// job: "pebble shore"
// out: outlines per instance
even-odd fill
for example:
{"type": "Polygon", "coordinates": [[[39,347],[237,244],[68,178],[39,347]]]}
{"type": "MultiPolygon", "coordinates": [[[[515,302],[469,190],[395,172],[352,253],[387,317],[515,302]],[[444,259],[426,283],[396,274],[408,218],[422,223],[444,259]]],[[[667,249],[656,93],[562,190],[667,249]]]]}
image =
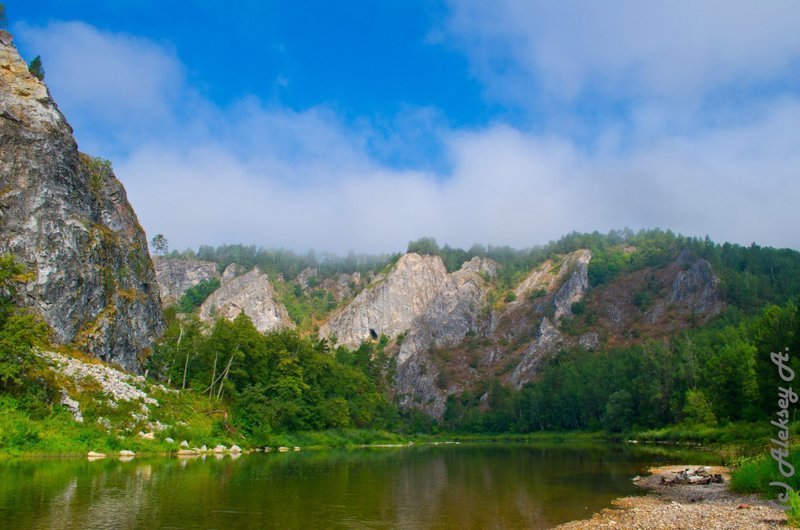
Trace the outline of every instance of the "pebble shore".
{"type": "Polygon", "coordinates": [[[756,495],[739,494],[729,489],[730,470],[723,467],[710,467],[711,473],[721,473],[724,479],[724,484],[692,485],[662,485],[662,477],[671,478],[679,471],[698,466],[679,465],[653,468],[647,470],[652,474],[636,481],[638,486],[648,489],[649,493],[644,496],[620,498],[614,501],[615,508],[604,509],[585,520],[574,521],[555,527],[560,530],[609,529],[740,529],[754,530],[787,527],[784,512],[774,507],[767,501],[756,495]]]}

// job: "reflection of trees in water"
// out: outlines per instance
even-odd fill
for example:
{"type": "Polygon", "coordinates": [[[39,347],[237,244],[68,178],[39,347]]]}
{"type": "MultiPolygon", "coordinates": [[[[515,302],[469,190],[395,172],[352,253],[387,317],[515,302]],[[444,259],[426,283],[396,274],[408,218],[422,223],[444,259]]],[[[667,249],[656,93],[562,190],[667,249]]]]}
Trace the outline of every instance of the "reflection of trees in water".
{"type": "Polygon", "coordinates": [[[49,528],[220,527],[271,527],[290,528],[355,526],[415,528],[496,527],[548,527],[564,520],[578,517],[607,505],[611,499],[631,491],[630,477],[651,463],[668,461],[668,455],[653,455],[639,450],[555,446],[541,447],[496,444],[480,446],[420,446],[404,449],[368,449],[245,456],[235,461],[230,458],[182,461],[168,458],[136,459],[126,464],[111,458],[91,463],[83,460],[55,460],[0,463],[0,506],[13,506],[14,510],[0,510],[0,528],[49,528]]]}

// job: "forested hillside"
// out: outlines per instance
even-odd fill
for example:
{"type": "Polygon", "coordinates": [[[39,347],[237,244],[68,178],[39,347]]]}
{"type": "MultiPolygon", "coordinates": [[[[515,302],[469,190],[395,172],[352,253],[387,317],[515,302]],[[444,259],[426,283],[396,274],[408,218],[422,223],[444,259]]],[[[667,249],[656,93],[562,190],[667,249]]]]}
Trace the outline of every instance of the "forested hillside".
{"type": "MultiPolygon", "coordinates": [[[[751,315],[768,303],[782,303],[800,292],[800,254],[796,250],[725,243],[714,243],[708,238],[687,237],[659,229],[635,231],[624,229],[602,234],[596,232],[589,234],[573,233],[545,245],[521,249],[508,247],[476,244],[466,250],[445,245],[440,247],[433,238],[423,238],[409,243],[407,251],[441,256],[449,272],[453,272],[475,256],[491,258],[500,265],[497,280],[497,290],[507,290],[518,284],[531,269],[551,257],[584,248],[590,250],[593,256],[589,268],[589,278],[592,287],[607,283],[620,275],[652,267],[664,267],[686,248],[699,258],[708,260],[722,280],[726,302],[751,315]]],[[[221,272],[233,262],[247,269],[257,266],[290,282],[307,267],[317,269],[317,282],[344,273],[375,274],[397,260],[401,254],[379,255],[350,254],[344,257],[327,254],[318,257],[312,250],[303,255],[284,249],[266,249],[254,246],[226,245],[218,247],[202,246],[197,250],[173,251],[169,257],[180,259],[198,259],[216,262],[221,272]]]]}
{"type": "MultiPolygon", "coordinates": [[[[546,362],[532,381],[517,390],[505,382],[515,363],[493,372],[479,370],[475,382],[448,396],[445,415],[437,428],[469,432],[524,432],[571,429],[604,429],[615,432],[653,428],[679,423],[715,425],[763,419],[768,413],[776,380],[767,354],[779,347],[796,348],[798,323],[797,302],[800,291],[800,253],[792,250],[714,243],[710,239],[686,237],[662,230],[625,231],[569,235],[546,245],[524,249],[475,245],[467,250],[438,245],[431,237],[410,242],[407,251],[440,257],[450,273],[475,256],[497,262],[497,272],[490,280],[489,305],[483,315],[501,314],[506,306],[526,307],[542,295],[533,292],[530,300],[516,301],[515,288],[536,266],[584,248],[590,251],[588,295],[557,328],[566,337],[597,333],[600,346],[584,347],[569,341],[546,362]],[[694,313],[666,316],[669,326],[658,326],[643,317],[654,302],[664,295],[664,272],[691,263],[680,256],[708,262],[717,278],[722,310],[702,317],[694,313]],[[602,297],[617,296],[621,285],[634,290],[630,310],[633,320],[620,336],[608,330],[600,314],[602,297]]],[[[394,264],[400,255],[335,257],[231,245],[217,248],[203,247],[197,252],[172,253],[172,258],[200,258],[217,263],[220,271],[232,263],[264,269],[275,279],[276,292],[300,327],[299,332],[283,332],[262,340],[241,318],[233,323],[217,322],[208,336],[200,335],[197,321],[170,313],[171,328],[148,362],[152,373],[169,381],[231,399],[242,418],[259,416],[244,411],[259,409],[272,429],[320,428],[343,425],[407,428],[410,421],[419,427],[420,416],[413,410],[398,410],[392,380],[400,340],[381,339],[380,344],[367,342],[355,353],[341,347],[335,355],[330,344],[316,340],[315,327],[350,299],[335,299],[324,280],[355,272],[371,279],[394,264]],[[302,368],[290,379],[281,379],[274,367],[291,365],[302,368]],[[319,374],[335,374],[341,381],[360,381],[338,387],[319,374]],[[320,371],[316,355],[340,363],[320,371]],[[263,380],[253,379],[254,366],[268,365],[263,380]],[[306,355],[280,357],[293,347],[306,355]],[[294,403],[291,415],[283,412],[287,403],[294,403]],[[280,398],[274,389],[283,388],[280,398]]],[[[469,333],[463,344],[453,349],[431,349],[431,366],[437,370],[436,384],[444,390],[461,371],[478,368],[475,351],[489,339],[469,333]],[[453,364],[466,362],[472,367],[453,368],[453,364]]],[[[190,313],[217,284],[208,281],[188,291],[177,308],[190,313]]],[[[513,348],[501,338],[494,347],[513,348]]]]}
{"type": "Polygon", "coordinates": [[[471,432],[530,432],[542,430],[603,429],[615,432],[653,428],[684,422],[690,425],[723,425],[732,422],[760,420],[767,423],[774,413],[776,390],[781,384],[775,365],[770,361],[770,353],[788,348],[792,355],[791,367],[800,371],[800,361],[795,354],[800,346],[800,317],[796,299],[781,306],[770,305],[754,316],[740,318],[731,312],[710,326],[623,348],[613,348],[594,353],[578,348],[559,353],[543,370],[539,378],[518,391],[488,380],[482,388],[454,397],[449,401],[443,427],[448,430],[471,432]],[[480,401],[485,393],[489,399],[480,401]]]}
{"type": "MultiPolygon", "coordinates": [[[[260,333],[246,315],[206,323],[198,319],[198,307],[222,284],[217,276],[186,290],[178,304],[166,309],[167,330],[143,362],[149,378],[202,401],[208,410],[224,411],[203,429],[246,443],[258,444],[282,433],[353,428],[405,432],[524,433],[566,430],[604,430],[621,434],[680,424],[688,429],[766,420],[772,412],[777,375],[768,353],[787,347],[793,354],[800,346],[800,255],[797,251],[714,243],[707,239],[687,238],[665,230],[570,235],[547,245],[523,250],[475,245],[467,251],[439,245],[429,237],[410,243],[408,251],[441,258],[449,275],[476,256],[497,264],[491,275],[481,273],[488,297],[477,318],[500,322],[500,330],[480,326],[451,348],[432,347],[424,352],[434,391],[448,390],[443,416],[437,421],[413,407],[399,407],[397,360],[405,335],[367,340],[359,347],[348,348],[317,338],[316,325],[350,302],[370,281],[395,268],[399,256],[317,257],[234,245],[182,255],[214,261],[222,273],[232,262],[241,266],[236,275],[255,265],[269,273],[276,293],[300,328],[260,333]],[[555,264],[583,248],[590,252],[587,296],[552,328],[564,338],[527,382],[515,388],[508,379],[517,364],[501,360],[522,342],[504,339],[501,315],[531,314],[535,323],[540,316],[541,291],[516,299],[521,280],[550,260],[555,264]],[[665,295],[664,277],[705,259],[717,277],[721,311],[707,314],[671,313],[665,317],[674,327],[655,326],[643,317],[665,295]],[[631,327],[617,334],[601,316],[601,301],[622,292],[620,285],[629,290],[631,327]],[[502,359],[484,370],[477,354],[499,351],[502,359]],[[366,279],[359,287],[335,283],[342,273],[352,280],[356,272],[366,279]],[[576,339],[594,334],[599,338],[590,346],[576,339]]],[[[54,385],[34,353],[36,347],[47,348],[47,334],[42,322],[14,305],[14,293],[33,277],[7,255],[2,262],[2,306],[0,338],[4,345],[0,383],[10,415],[24,423],[62,417],[54,385]]],[[[37,447],[37,433],[19,431],[28,446],[37,447]]],[[[520,329],[522,341],[542,330],[520,329]]],[[[113,432],[131,436],[124,428],[113,432]]],[[[102,426],[86,425],[93,432],[102,426]]]]}

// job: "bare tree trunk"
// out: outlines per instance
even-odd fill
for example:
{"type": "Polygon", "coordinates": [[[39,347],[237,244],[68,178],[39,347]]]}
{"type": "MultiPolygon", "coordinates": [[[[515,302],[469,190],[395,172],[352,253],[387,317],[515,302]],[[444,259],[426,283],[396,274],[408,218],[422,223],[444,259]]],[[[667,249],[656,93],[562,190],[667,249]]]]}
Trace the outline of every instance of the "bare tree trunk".
{"type": "Polygon", "coordinates": [[[234,356],[232,353],[231,356],[223,373],[222,380],[220,383],[219,390],[217,396],[218,400],[221,397],[223,388],[224,388],[224,383],[227,378],[234,356]]]}
{"type": "MultiPolygon", "coordinates": [[[[167,386],[169,387],[171,384],[171,378],[172,372],[174,368],[177,357],[173,354],[173,359],[169,369],[168,375],[167,386]]],[[[180,328],[180,332],[176,347],[176,355],[179,349],[183,333],[183,327],[181,324],[180,328]]]]}
{"type": "Polygon", "coordinates": [[[216,369],[218,357],[218,352],[215,352],[215,356],[212,374],[211,383],[209,389],[209,396],[213,396],[213,392],[216,381],[216,369]]]}
{"type": "Polygon", "coordinates": [[[182,389],[182,390],[185,389],[188,366],[189,356],[191,354],[187,351],[183,376],[182,389]]]}

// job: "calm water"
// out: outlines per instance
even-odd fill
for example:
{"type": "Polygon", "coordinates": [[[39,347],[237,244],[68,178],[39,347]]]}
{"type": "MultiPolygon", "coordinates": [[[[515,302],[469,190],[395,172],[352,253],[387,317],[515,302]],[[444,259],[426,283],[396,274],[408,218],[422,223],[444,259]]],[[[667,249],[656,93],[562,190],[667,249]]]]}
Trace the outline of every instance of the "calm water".
{"type": "Polygon", "coordinates": [[[630,478],[652,464],[702,458],[637,448],[510,445],[424,445],[405,449],[373,449],[249,455],[236,459],[179,460],[166,458],[137,459],[126,463],[113,459],[90,462],[80,459],[0,462],[0,529],[92,529],[355,528],[547,528],[568,520],[580,518],[609,505],[612,498],[637,492],[630,478]]]}

